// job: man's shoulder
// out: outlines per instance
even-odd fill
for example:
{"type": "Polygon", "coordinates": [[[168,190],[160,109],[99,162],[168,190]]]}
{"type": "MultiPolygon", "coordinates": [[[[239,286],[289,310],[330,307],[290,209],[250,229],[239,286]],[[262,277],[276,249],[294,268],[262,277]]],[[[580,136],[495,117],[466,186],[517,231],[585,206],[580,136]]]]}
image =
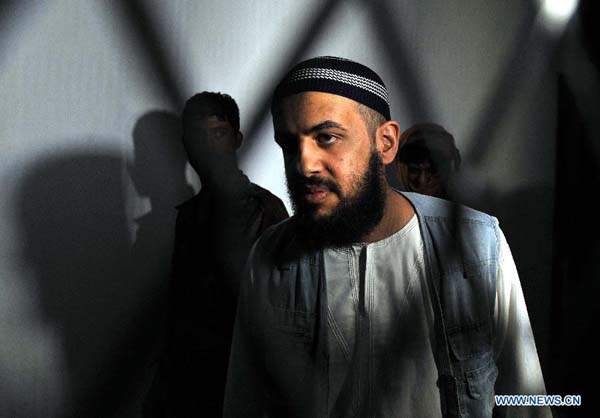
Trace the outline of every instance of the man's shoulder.
{"type": "Polygon", "coordinates": [[[250,183],[250,192],[253,199],[255,200],[263,214],[263,229],[274,224],[276,224],[282,220],[286,219],[289,215],[285,206],[281,199],[266,189],[259,186],[254,183],[250,183]]]}
{"type": "Polygon", "coordinates": [[[491,225],[497,225],[497,219],[493,216],[480,211],[458,203],[443,199],[411,192],[400,192],[404,197],[408,199],[422,217],[429,219],[449,218],[469,222],[485,223],[491,225]]]}
{"type": "Polygon", "coordinates": [[[257,241],[257,245],[259,242],[261,246],[269,246],[267,247],[279,246],[286,241],[294,240],[294,236],[293,217],[291,218],[287,218],[277,223],[270,226],[262,233],[261,237],[257,241]]]}
{"type": "Polygon", "coordinates": [[[258,199],[261,204],[268,205],[273,205],[284,206],[284,205],[281,199],[272,193],[268,190],[254,183],[250,183],[251,194],[258,199]]]}
{"type": "Polygon", "coordinates": [[[304,253],[300,244],[296,232],[294,218],[292,217],[283,220],[267,228],[262,234],[256,242],[253,251],[253,256],[255,260],[261,259],[261,263],[276,265],[282,265],[300,259],[304,253]]]}
{"type": "Polygon", "coordinates": [[[444,271],[460,270],[466,268],[478,267],[483,264],[492,265],[491,261],[497,260],[500,241],[499,240],[500,232],[498,221],[495,217],[460,204],[438,198],[412,193],[402,193],[413,205],[417,214],[421,218],[423,230],[428,232],[421,235],[432,245],[441,250],[437,252],[439,267],[444,271]],[[461,248],[460,252],[446,250],[450,248],[461,248]]]}

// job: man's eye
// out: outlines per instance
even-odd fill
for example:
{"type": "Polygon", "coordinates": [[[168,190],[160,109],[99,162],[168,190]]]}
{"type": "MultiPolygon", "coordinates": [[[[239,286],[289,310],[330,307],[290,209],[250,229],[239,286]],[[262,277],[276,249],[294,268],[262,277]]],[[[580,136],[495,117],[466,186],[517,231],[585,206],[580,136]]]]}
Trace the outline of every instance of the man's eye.
{"type": "Polygon", "coordinates": [[[328,134],[319,134],[317,137],[317,142],[321,145],[329,145],[337,141],[338,137],[328,134]]]}

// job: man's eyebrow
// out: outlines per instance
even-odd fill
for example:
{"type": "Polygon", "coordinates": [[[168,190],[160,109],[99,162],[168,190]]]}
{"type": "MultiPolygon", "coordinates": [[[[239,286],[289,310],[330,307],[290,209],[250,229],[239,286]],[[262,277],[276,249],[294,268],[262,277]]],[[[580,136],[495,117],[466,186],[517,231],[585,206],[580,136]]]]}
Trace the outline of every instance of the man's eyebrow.
{"type": "MultiPolygon", "coordinates": [[[[323,130],[328,129],[334,128],[346,131],[348,130],[342,126],[342,125],[334,121],[330,120],[326,120],[317,124],[302,131],[302,134],[306,135],[323,130]]],[[[275,140],[288,140],[293,138],[294,136],[293,134],[287,131],[281,130],[275,130],[274,134],[275,140]]]]}
{"type": "Polygon", "coordinates": [[[331,120],[325,120],[309,128],[305,129],[302,133],[306,135],[322,130],[334,128],[346,131],[346,130],[343,126],[336,122],[331,120]]]}

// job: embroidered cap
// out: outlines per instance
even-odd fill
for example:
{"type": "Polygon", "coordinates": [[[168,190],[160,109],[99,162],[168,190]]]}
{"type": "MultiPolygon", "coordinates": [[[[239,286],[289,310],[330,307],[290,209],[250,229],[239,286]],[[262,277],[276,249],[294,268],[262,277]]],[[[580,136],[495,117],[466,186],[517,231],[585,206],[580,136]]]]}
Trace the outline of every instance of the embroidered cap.
{"type": "Polygon", "coordinates": [[[293,67],[280,82],[275,90],[272,102],[272,109],[281,98],[298,93],[310,91],[323,92],[343,96],[362,104],[380,113],[386,120],[390,120],[390,108],[388,92],[381,78],[371,69],[359,63],[343,58],[327,56],[322,56],[306,60],[293,67]]]}

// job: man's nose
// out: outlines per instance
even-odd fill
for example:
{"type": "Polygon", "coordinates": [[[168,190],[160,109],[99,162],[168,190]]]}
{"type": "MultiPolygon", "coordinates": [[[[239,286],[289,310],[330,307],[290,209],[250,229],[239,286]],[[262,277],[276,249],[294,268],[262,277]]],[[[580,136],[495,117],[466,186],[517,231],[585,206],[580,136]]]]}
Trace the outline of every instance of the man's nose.
{"type": "Polygon", "coordinates": [[[322,154],[322,149],[311,139],[300,139],[299,145],[296,166],[299,173],[306,177],[308,177],[312,175],[321,173],[323,169],[322,154]]]}

